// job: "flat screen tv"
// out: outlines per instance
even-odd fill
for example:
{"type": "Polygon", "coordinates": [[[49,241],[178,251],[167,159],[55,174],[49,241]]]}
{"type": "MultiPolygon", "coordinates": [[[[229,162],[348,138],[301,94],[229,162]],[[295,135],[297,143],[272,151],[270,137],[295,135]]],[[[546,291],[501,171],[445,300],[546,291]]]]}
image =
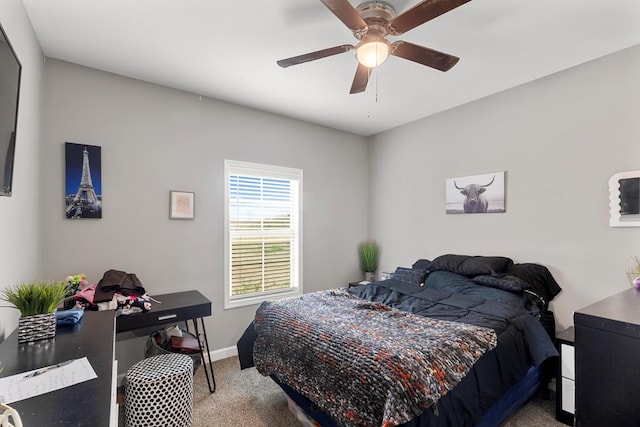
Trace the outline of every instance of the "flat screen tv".
{"type": "Polygon", "coordinates": [[[1,25],[0,26],[0,196],[11,196],[12,190],[13,171],[15,148],[21,69],[21,65],[1,25]]]}

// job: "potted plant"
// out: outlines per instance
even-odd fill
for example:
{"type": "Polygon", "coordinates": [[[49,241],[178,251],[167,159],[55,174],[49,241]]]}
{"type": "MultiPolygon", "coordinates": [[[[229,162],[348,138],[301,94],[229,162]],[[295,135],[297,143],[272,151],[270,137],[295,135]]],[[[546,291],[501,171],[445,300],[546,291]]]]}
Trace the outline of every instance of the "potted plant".
{"type": "Polygon", "coordinates": [[[360,262],[361,268],[364,273],[364,280],[371,282],[375,280],[375,272],[377,268],[378,260],[378,247],[376,243],[372,241],[368,241],[360,244],[359,248],[359,252],[360,262]]]}
{"type": "Polygon", "coordinates": [[[60,281],[48,281],[40,280],[32,282],[23,283],[15,287],[9,287],[1,290],[1,298],[15,306],[21,313],[18,326],[18,342],[21,343],[55,337],[56,320],[55,313],[57,307],[62,303],[68,290],[68,282],[60,281]]]}

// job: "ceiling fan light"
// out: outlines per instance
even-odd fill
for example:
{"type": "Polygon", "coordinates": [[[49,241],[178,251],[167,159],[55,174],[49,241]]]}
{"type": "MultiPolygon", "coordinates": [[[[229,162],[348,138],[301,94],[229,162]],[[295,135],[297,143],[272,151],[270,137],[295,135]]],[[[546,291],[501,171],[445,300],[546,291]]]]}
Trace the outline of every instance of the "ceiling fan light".
{"type": "Polygon", "coordinates": [[[372,68],[379,66],[385,61],[389,53],[389,44],[383,41],[373,41],[362,44],[358,47],[356,52],[356,56],[360,64],[367,67],[372,68]]]}

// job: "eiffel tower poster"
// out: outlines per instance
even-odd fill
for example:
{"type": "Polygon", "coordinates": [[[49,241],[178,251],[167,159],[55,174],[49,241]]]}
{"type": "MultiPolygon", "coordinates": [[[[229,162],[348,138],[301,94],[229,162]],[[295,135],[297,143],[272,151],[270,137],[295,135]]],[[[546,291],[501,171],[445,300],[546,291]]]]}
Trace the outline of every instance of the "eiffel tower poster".
{"type": "Polygon", "coordinates": [[[74,219],[81,218],[102,218],[101,158],[101,147],[65,142],[65,149],[66,164],[65,213],[66,217],[74,219]]]}

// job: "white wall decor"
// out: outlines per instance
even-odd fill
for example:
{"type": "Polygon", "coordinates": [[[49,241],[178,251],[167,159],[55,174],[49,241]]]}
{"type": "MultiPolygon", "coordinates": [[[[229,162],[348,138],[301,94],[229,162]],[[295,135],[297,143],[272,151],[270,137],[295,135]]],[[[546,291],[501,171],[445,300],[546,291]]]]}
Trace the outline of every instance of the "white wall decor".
{"type": "Polygon", "coordinates": [[[612,176],[609,181],[610,223],[610,227],[640,227],[640,169],[634,171],[630,171],[618,173],[612,176]]]}

